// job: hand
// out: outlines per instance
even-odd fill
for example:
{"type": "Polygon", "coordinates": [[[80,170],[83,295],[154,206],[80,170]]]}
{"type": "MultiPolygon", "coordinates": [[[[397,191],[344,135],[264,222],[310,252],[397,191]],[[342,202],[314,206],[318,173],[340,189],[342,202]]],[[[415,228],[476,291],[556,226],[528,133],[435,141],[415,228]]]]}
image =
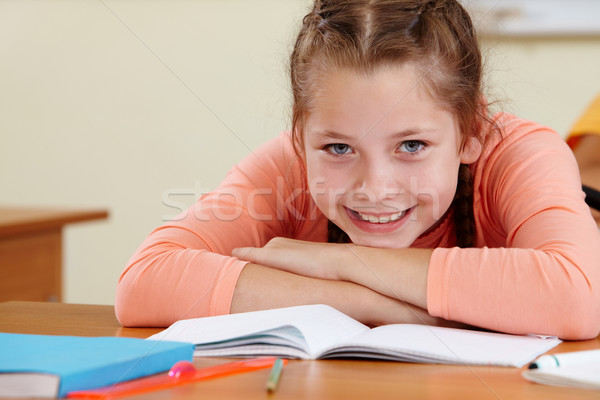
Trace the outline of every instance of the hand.
{"type": "Polygon", "coordinates": [[[278,237],[271,240],[262,248],[247,247],[234,249],[232,255],[242,260],[308,277],[332,280],[340,280],[339,267],[345,265],[341,261],[344,256],[344,247],[350,245],[309,242],[278,237]]]}
{"type": "Polygon", "coordinates": [[[262,248],[235,248],[232,254],[237,258],[261,265],[312,278],[352,282],[370,289],[383,295],[413,304],[424,309],[427,309],[427,272],[432,249],[388,249],[367,247],[348,244],[315,243],[283,238],[274,238],[262,248]]]}

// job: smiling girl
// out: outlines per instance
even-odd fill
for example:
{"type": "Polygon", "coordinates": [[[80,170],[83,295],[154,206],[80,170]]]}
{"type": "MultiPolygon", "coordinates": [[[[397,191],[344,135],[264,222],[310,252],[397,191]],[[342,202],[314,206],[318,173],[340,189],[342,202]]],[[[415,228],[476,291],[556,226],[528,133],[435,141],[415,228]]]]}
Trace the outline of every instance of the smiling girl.
{"type": "Polygon", "coordinates": [[[595,338],[600,328],[600,235],[586,205],[574,157],[560,137],[550,129],[505,113],[489,115],[481,89],[481,57],[471,19],[456,0],[348,0],[344,1],[317,1],[304,20],[291,57],[291,81],[294,100],[291,130],[264,145],[232,169],[218,189],[202,198],[182,215],[153,232],[133,256],[119,280],[116,302],[117,318],[127,326],[166,326],[179,319],[324,302],[369,325],[403,322],[444,325],[466,324],[505,332],[547,334],[569,339],[595,338]]]}

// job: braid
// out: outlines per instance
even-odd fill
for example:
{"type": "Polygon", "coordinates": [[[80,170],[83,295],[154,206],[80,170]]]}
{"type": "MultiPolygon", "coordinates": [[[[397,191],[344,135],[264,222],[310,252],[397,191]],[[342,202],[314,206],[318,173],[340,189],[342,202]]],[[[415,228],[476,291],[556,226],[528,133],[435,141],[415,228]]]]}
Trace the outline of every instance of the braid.
{"type": "Polygon", "coordinates": [[[461,164],[459,170],[457,191],[453,203],[453,213],[457,244],[460,248],[473,247],[475,243],[476,230],[474,221],[473,206],[473,183],[470,168],[465,164],[461,164]]]}
{"type": "Polygon", "coordinates": [[[351,243],[349,236],[341,229],[331,221],[328,221],[328,243],[351,243]]]}

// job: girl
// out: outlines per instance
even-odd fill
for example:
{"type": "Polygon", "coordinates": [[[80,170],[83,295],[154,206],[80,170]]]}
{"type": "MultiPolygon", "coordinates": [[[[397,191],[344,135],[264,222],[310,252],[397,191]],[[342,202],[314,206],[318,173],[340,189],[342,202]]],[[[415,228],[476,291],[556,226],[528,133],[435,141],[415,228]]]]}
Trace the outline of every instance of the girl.
{"type": "Polygon", "coordinates": [[[451,0],[322,0],[305,17],[291,57],[291,80],[294,99],[291,133],[284,133],[260,148],[231,170],[223,184],[173,221],[155,230],[136,252],[120,278],[116,300],[117,317],[124,326],[166,326],[179,319],[315,303],[326,303],[369,325],[408,322],[430,324],[460,323],[516,334],[532,333],[554,335],[567,339],[585,339],[597,336],[600,325],[600,236],[583,198],[576,162],[562,139],[548,128],[502,113],[489,117],[481,89],[481,57],[472,22],[458,2],[451,0]]]}

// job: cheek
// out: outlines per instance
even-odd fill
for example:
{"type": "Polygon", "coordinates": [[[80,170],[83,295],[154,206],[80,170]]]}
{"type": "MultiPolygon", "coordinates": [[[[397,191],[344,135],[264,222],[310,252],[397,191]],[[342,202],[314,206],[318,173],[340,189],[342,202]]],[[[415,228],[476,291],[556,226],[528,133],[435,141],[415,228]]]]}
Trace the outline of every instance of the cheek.
{"type": "Polygon", "coordinates": [[[431,171],[427,174],[421,174],[417,180],[417,196],[420,203],[431,209],[431,218],[438,219],[447,211],[451,204],[456,192],[458,172],[458,166],[455,168],[439,168],[431,171]]]}
{"type": "Polygon", "coordinates": [[[457,177],[455,176],[449,175],[445,181],[440,183],[440,186],[438,204],[435,205],[439,210],[435,218],[441,218],[446,212],[449,208],[455,196],[457,185],[457,177]]]}
{"type": "Polygon", "coordinates": [[[313,159],[307,158],[307,172],[308,186],[312,197],[316,204],[324,213],[328,214],[327,210],[334,207],[337,199],[341,199],[347,190],[346,186],[349,181],[347,177],[347,172],[337,168],[333,168],[325,163],[313,159]]]}
{"type": "Polygon", "coordinates": [[[328,181],[327,176],[324,176],[323,169],[318,161],[314,157],[306,156],[306,169],[308,184],[309,189],[313,195],[317,193],[322,192],[326,185],[328,181]]]}

